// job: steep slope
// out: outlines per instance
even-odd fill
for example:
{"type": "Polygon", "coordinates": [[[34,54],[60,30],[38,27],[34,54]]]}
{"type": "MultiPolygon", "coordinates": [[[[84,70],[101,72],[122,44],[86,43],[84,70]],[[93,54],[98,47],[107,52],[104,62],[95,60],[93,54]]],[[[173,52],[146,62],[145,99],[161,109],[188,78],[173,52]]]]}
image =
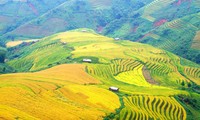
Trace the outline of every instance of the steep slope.
{"type": "Polygon", "coordinates": [[[24,94],[31,94],[35,100],[41,103],[38,108],[30,108],[40,112],[35,113],[26,110],[26,106],[17,102],[15,106],[16,99],[10,97],[3,93],[0,94],[3,103],[2,108],[6,108],[5,112],[9,114],[12,110],[18,115],[26,113],[32,117],[39,118],[56,117],[60,119],[58,115],[62,116],[62,112],[51,115],[55,106],[57,111],[69,111],[66,113],[75,119],[83,119],[86,117],[96,118],[103,116],[109,119],[147,118],[158,119],[156,118],[171,119],[182,119],[182,120],[194,118],[198,119],[200,110],[199,105],[199,101],[200,69],[199,65],[177,56],[171,53],[151,46],[124,40],[117,40],[100,35],[89,29],[79,29],[60,33],[41,39],[37,42],[30,44],[24,44],[10,48],[9,60],[6,62],[19,72],[31,72],[36,71],[33,73],[21,73],[2,75],[0,77],[2,83],[0,88],[3,92],[7,90],[17,97],[26,102],[27,99],[32,104],[39,104],[24,94]],[[51,107],[52,111],[49,111],[47,115],[44,115],[43,105],[50,104],[46,102],[53,102],[51,107]],[[116,93],[118,97],[107,89],[111,86],[115,86],[120,88],[120,92],[116,93]],[[75,110],[82,110],[84,107],[85,113],[81,114],[78,112],[73,115],[69,114],[75,110]],[[91,59],[92,63],[84,63],[82,59],[91,59]],[[18,95],[13,92],[19,89],[22,93],[18,95]],[[92,111],[91,116],[84,116],[84,114],[92,111]],[[114,107],[109,108],[110,101],[116,101],[111,105],[114,107]],[[172,114],[168,109],[172,109],[177,114],[172,114]],[[66,110],[65,107],[57,107],[65,106],[73,111],[66,110]],[[14,106],[20,107],[18,112],[14,106]],[[26,93],[29,91],[37,95],[32,95],[32,93],[26,93]],[[121,107],[118,105],[120,99],[121,107]],[[43,69],[48,69],[42,71],[36,72],[43,69]],[[102,97],[108,100],[101,100],[102,97]],[[116,112],[112,111],[117,108],[116,112]],[[192,106],[196,103],[196,107],[192,106]],[[47,101],[41,101],[48,99],[47,101]],[[85,103],[87,106],[83,106],[85,103]],[[96,117],[93,116],[95,113],[96,117]],[[3,102],[8,100],[8,102],[3,102]]]}
{"type": "Polygon", "coordinates": [[[114,0],[116,1],[109,0],[105,1],[87,0],[68,0],[53,9],[50,10],[44,14],[43,14],[36,19],[34,19],[18,27],[16,27],[9,33],[4,35],[4,38],[11,36],[15,39],[26,37],[43,37],[57,32],[71,29],[84,27],[91,28],[98,31],[98,32],[102,32],[103,28],[113,21],[113,20],[118,19],[125,17],[127,17],[127,13],[131,12],[133,10],[137,10],[141,8],[151,2],[152,2],[152,0],[132,1],[126,1],[114,0]],[[51,26],[56,26],[56,28],[51,26]]]}
{"type": "MultiPolygon", "coordinates": [[[[31,20],[36,18],[41,15],[45,13],[49,10],[55,7],[66,1],[64,0],[56,0],[52,1],[44,0],[2,0],[0,2],[0,35],[2,35],[9,32],[13,30],[17,27],[31,20]]],[[[7,36],[9,40],[10,39],[14,39],[14,36],[7,36]]]]}
{"type": "Polygon", "coordinates": [[[10,36],[15,36],[15,39],[21,37],[42,37],[53,34],[57,32],[63,31],[71,29],[85,27],[92,28],[96,28],[100,22],[106,21],[104,16],[102,15],[106,15],[102,12],[106,12],[107,15],[111,15],[110,10],[111,9],[107,9],[107,6],[111,5],[111,0],[106,1],[108,2],[99,2],[91,0],[87,1],[79,0],[69,0],[62,3],[62,4],[40,16],[38,18],[24,24],[18,27],[14,30],[6,35],[4,35],[5,37],[10,36]],[[55,29],[54,25],[55,26],[57,27],[55,29]],[[101,19],[103,16],[102,21],[101,19]]]}

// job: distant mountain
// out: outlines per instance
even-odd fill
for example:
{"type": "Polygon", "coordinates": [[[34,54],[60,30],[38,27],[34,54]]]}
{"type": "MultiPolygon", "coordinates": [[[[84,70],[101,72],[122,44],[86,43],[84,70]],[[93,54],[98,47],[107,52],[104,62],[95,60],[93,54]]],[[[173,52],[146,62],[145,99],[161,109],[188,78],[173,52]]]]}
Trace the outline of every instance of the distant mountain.
{"type": "MultiPolygon", "coordinates": [[[[197,63],[200,63],[199,36],[200,26],[200,22],[199,18],[200,14],[200,0],[128,0],[104,0],[100,1],[94,0],[70,0],[66,1],[62,0],[55,2],[48,2],[43,0],[42,2],[35,1],[25,2],[16,2],[11,1],[6,3],[3,11],[10,11],[8,8],[12,6],[12,4],[22,4],[28,8],[25,9],[29,9],[29,14],[26,16],[33,16],[28,20],[24,21],[17,24],[11,20],[12,25],[7,24],[9,27],[2,28],[2,40],[13,40],[31,38],[39,38],[50,35],[55,33],[73,29],[80,28],[84,27],[93,29],[99,33],[112,37],[116,37],[149,44],[153,45],[153,46],[167,50],[197,63]],[[31,6],[26,4],[31,3],[37,7],[37,11],[42,11],[37,16],[31,6]],[[50,6],[49,9],[45,7],[50,6]]],[[[18,9],[14,11],[20,11],[19,7],[18,9]]]]}
{"type": "MultiPolygon", "coordinates": [[[[56,0],[52,1],[46,0],[0,0],[0,35],[6,34],[7,33],[15,29],[21,25],[33,19],[34,19],[50,10],[56,7],[66,0],[56,0]]],[[[8,39],[14,39],[13,36],[8,37],[8,39]]]]}

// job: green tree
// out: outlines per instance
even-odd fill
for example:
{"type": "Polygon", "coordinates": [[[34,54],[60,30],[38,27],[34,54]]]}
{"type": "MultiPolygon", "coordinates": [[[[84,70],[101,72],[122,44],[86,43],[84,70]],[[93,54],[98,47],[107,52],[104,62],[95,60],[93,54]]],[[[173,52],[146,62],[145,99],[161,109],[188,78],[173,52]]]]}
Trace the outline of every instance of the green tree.
{"type": "Polygon", "coordinates": [[[185,82],[183,80],[181,83],[182,86],[185,86],[185,82]]]}
{"type": "Polygon", "coordinates": [[[4,61],[6,54],[6,49],[2,48],[0,48],[0,63],[4,63],[4,61]]]}
{"type": "Polygon", "coordinates": [[[191,83],[188,83],[188,87],[191,87],[192,86],[191,83]]]}

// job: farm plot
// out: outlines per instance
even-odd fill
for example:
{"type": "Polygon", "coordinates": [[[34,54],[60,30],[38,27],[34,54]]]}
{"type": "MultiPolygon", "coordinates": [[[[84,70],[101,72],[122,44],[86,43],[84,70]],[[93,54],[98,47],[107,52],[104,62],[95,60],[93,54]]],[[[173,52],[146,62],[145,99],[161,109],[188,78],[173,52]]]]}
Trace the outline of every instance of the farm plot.
{"type": "Polygon", "coordinates": [[[152,119],[157,120],[155,119],[170,120],[186,120],[186,112],[184,108],[172,97],[154,96],[144,96],[138,95],[140,96],[136,96],[124,97],[124,100],[125,106],[120,113],[118,120],[131,119],[152,119]]]}
{"type": "Polygon", "coordinates": [[[139,86],[150,86],[150,85],[145,79],[143,75],[142,68],[143,70],[143,66],[144,65],[140,64],[131,71],[123,72],[119,74],[116,76],[115,75],[115,79],[116,79],[123,82],[136,85],[139,86]]]}
{"type": "Polygon", "coordinates": [[[157,19],[155,18],[150,15],[157,11],[170,4],[174,2],[176,0],[155,0],[149,4],[144,8],[144,12],[142,16],[144,18],[152,22],[153,22],[157,19]]]}

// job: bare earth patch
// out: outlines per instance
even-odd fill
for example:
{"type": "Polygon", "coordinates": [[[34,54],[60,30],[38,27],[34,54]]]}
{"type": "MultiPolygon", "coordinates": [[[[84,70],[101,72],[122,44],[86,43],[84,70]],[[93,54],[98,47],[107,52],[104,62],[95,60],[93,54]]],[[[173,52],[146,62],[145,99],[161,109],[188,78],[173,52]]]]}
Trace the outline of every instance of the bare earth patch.
{"type": "Polygon", "coordinates": [[[195,38],[194,37],[193,42],[191,48],[197,49],[200,50],[200,46],[199,48],[200,44],[200,31],[197,31],[195,38]]]}
{"type": "Polygon", "coordinates": [[[143,74],[143,75],[148,83],[153,84],[153,85],[158,84],[151,76],[149,70],[144,66],[142,70],[143,74]]]}

